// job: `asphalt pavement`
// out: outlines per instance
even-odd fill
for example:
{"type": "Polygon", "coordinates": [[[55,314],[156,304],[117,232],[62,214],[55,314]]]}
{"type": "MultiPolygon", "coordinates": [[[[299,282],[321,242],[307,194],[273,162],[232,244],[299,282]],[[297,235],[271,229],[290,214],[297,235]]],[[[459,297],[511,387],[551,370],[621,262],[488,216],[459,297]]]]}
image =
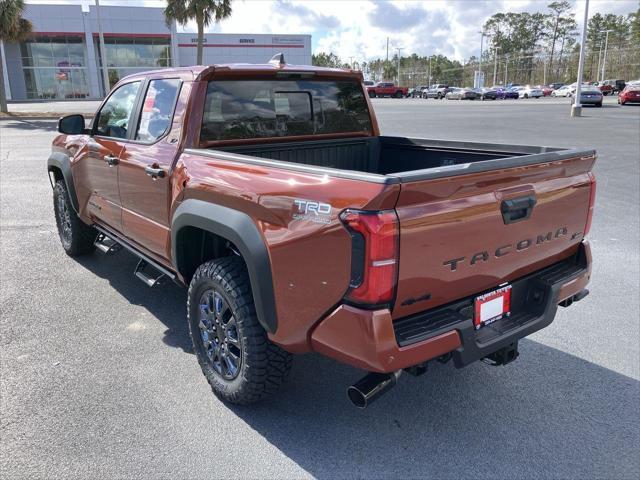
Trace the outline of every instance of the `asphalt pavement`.
{"type": "Polygon", "coordinates": [[[356,410],[346,399],[345,388],[363,373],[313,354],[296,357],[289,381],[277,397],[251,407],[229,407],[213,397],[191,350],[185,315],[185,291],[171,284],[150,289],[133,276],[136,260],[125,251],[108,258],[98,253],[75,260],[64,255],[56,231],[46,165],[56,122],[42,119],[0,119],[0,478],[487,478],[640,478],[640,298],[640,106],[619,107],[608,97],[604,109],[584,108],[583,117],[570,119],[567,99],[551,99],[484,102],[408,99],[374,99],[374,105],[383,134],[445,139],[597,148],[597,208],[590,236],[595,261],[589,297],[558,314],[552,325],[520,342],[520,359],[504,368],[477,363],[461,370],[437,363],[422,378],[402,377],[398,386],[365,411],[356,410]]]}

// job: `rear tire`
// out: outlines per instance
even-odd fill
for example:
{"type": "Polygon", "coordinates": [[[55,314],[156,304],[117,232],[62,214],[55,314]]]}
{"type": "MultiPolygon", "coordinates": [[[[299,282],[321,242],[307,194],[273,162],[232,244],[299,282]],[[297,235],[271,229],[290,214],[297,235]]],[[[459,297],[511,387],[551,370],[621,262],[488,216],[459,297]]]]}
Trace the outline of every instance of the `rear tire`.
{"type": "Polygon", "coordinates": [[[235,255],[203,263],[196,271],[189,285],[187,304],[189,329],[195,352],[201,368],[215,395],[223,401],[235,404],[250,404],[264,399],[277,391],[289,373],[292,361],[292,355],[271,342],[257,318],[248,274],[243,260],[235,255]]]}
{"type": "Polygon", "coordinates": [[[369,97],[372,98],[376,98],[376,93],[372,91],[373,92],[369,92],[369,97]]]}
{"type": "Polygon", "coordinates": [[[394,96],[396,97],[394,98],[402,98],[403,96],[403,95],[401,91],[397,91],[394,96]]]}
{"type": "Polygon", "coordinates": [[[95,247],[94,243],[97,236],[97,231],[90,226],[85,224],[78,216],[72,205],[66,185],[63,180],[57,180],[54,186],[53,194],[54,210],[58,233],[64,250],[70,256],[78,256],[90,253],[94,251],[95,247]]]}

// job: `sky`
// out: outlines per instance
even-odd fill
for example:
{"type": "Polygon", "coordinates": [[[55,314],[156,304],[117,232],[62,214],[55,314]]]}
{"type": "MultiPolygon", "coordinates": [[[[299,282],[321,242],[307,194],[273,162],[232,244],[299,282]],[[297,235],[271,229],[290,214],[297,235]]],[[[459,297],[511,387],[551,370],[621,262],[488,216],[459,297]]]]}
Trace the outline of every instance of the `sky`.
{"type": "MultiPolygon", "coordinates": [[[[481,28],[486,19],[497,12],[545,11],[549,0],[307,0],[233,0],[233,17],[209,28],[209,32],[240,33],[312,34],[312,52],[333,52],[349,63],[352,59],[359,62],[386,56],[387,36],[390,44],[389,53],[390,58],[400,47],[402,56],[414,53],[421,55],[443,54],[458,61],[479,54],[481,28]]],[[[628,14],[639,9],[640,0],[590,0],[589,16],[598,13],[628,14]]],[[[165,6],[163,0],[100,0],[101,5],[134,5],[165,6]]],[[[580,29],[583,21],[585,0],[571,0],[580,29]]],[[[27,3],[64,3],[69,4],[94,3],[93,0],[27,0],[27,3]]],[[[179,27],[179,31],[196,31],[195,24],[179,27]]]]}

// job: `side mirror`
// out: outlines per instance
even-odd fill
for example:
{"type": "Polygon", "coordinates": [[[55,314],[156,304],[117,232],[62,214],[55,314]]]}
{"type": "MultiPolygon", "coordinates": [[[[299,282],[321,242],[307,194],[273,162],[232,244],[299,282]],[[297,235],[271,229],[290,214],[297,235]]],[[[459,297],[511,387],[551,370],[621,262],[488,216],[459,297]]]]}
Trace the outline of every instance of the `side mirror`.
{"type": "Polygon", "coordinates": [[[66,134],[74,135],[81,134],[86,132],[85,125],[85,120],[82,114],[72,114],[60,118],[58,122],[58,132],[66,134]]]}

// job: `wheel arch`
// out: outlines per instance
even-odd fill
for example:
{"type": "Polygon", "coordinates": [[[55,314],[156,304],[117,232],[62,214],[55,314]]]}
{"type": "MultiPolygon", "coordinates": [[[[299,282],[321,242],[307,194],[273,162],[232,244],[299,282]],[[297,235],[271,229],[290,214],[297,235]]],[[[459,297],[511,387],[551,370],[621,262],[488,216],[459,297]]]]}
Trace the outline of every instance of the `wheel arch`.
{"type": "MultiPolygon", "coordinates": [[[[55,180],[64,180],[73,208],[77,214],[79,211],[79,205],[72,174],[69,156],[61,152],[53,152],[49,157],[47,161],[47,170],[49,174],[53,173],[55,180]]],[[[54,183],[49,176],[52,187],[55,187],[54,183]]]]}
{"type": "Polygon", "coordinates": [[[188,243],[190,238],[189,234],[195,231],[203,231],[213,235],[215,239],[229,242],[236,248],[246,264],[258,320],[266,332],[273,333],[277,330],[277,320],[273,282],[269,253],[263,238],[254,221],[245,213],[223,206],[195,199],[188,199],[177,208],[173,216],[171,225],[172,257],[176,270],[188,281],[195,271],[194,264],[188,257],[189,252],[188,243]]]}

